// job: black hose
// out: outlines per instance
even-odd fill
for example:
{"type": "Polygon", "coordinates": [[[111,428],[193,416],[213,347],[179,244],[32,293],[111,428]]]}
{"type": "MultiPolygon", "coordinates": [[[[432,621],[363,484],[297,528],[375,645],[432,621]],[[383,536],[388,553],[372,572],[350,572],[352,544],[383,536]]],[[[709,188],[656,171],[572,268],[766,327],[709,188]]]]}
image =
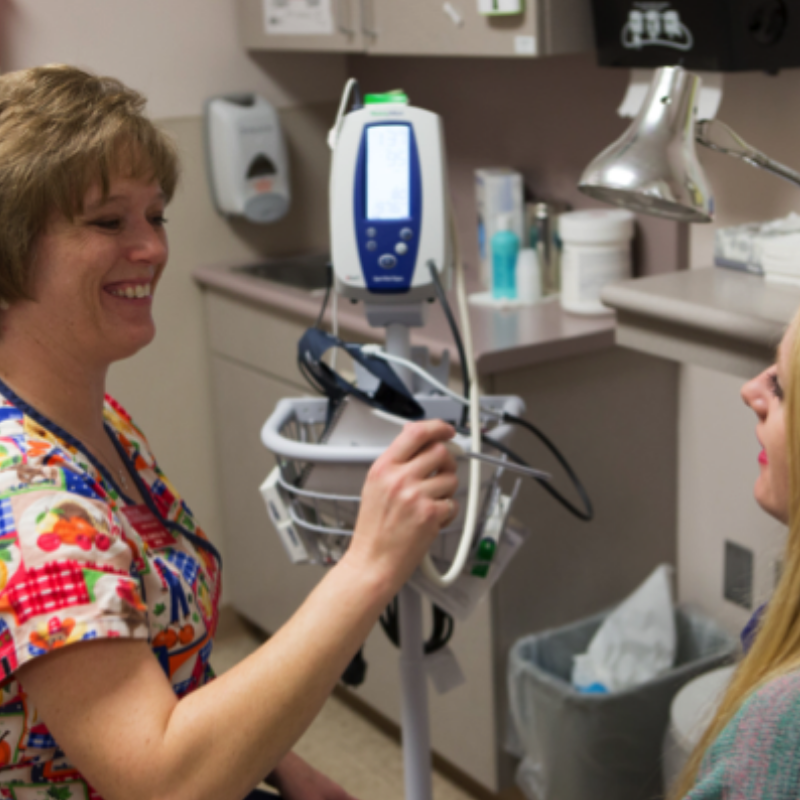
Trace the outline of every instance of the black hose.
{"type": "MultiPolygon", "coordinates": [[[[470,383],[466,356],[462,339],[444,290],[434,261],[430,259],[427,263],[430,272],[437,297],[443,310],[451,330],[459,356],[461,369],[464,398],[469,402],[470,394],[470,383]]],[[[466,425],[468,421],[468,406],[464,406],[462,411],[461,424],[466,425]]]]}

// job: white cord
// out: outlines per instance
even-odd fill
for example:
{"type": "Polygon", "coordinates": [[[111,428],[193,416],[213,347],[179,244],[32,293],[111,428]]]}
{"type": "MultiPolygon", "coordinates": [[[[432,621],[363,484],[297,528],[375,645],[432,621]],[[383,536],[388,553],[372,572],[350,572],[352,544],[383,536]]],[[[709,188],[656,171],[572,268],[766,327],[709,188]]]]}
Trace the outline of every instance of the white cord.
{"type": "MultiPolygon", "coordinates": [[[[353,87],[357,85],[357,81],[351,77],[347,82],[343,91],[335,122],[333,126],[330,130],[327,137],[327,142],[331,150],[335,150],[338,138],[345,112],[353,87]]],[[[338,305],[337,300],[338,294],[333,286],[332,289],[332,322],[331,331],[334,336],[338,338],[338,305]]],[[[338,348],[334,348],[331,357],[331,368],[336,370],[336,359],[338,348]]]]}
{"type": "Polygon", "coordinates": [[[327,144],[331,150],[335,150],[336,145],[343,118],[345,113],[346,106],[353,87],[358,82],[352,78],[347,81],[343,91],[336,119],[333,126],[330,130],[327,137],[327,144]]]}
{"type": "MultiPolygon", "coordinates": [[[[338,294],[335,290],[332,292],[331,305],[331,332],[334,337],[338,338],[338,294]]],[[[331,362],[330,366],[334,371],[336,368],[336,360],[339,347],[333,347],[331,355],[331,362]]]]}
{"type": "MultiPolygon", "coordinates": [[[[461,261],[453,215],[450,208],[450,229],[454,252],[453,256],[456,275],[456,290],[462,327],[462,336],[467,373],[470,384],[469,401],[470,435],[472,452],[481,453],[480,399],[473,352],[472,335],[466,293],[463,265],[461,261]]],[[[466,563],[472,543],[478,519],[480,495],[481,464],[477,459],[471,459],[469,466],[469,485],[464,525],[456,556],[444,576],[438,572],[429,553],[424,558],[421,567],[423,575],[436,585],[443,588],[452,585],[461,573],[466,563]]]]}

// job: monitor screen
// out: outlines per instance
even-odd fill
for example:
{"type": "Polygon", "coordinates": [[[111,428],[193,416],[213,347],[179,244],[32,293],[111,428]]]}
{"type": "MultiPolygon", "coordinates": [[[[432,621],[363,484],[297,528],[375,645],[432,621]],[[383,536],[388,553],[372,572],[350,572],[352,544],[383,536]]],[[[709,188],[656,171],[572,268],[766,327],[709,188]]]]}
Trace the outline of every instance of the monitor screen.
{"type": "Polygon", "coordinates": [[[410,129],[408,125],[373,125],[367,129],[366,197],[366,215],[369,220],[389,220],[406,219],[410,217],[410,129]]]}

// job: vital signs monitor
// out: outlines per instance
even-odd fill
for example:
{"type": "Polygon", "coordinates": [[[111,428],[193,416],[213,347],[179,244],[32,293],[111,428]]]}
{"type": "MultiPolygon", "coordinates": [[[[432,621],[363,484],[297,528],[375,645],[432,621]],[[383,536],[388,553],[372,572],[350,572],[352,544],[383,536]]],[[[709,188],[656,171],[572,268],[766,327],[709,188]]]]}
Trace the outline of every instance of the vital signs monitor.
{"type": "Polygon", "coordinates": [[[396,303],[400,293],[404,302],[414,302],[434,297],[428,262],[433,262],[440,273],[447,268],[449,257],[449,231],[443,134],[440,117],[432,112],[410,106],[403,94],[381,95],[382,102],[370,103],[343,116],[334,131],[335,139],[330,187],[332,258],[338,292],[342,295],[375,303],[396,303]]]}

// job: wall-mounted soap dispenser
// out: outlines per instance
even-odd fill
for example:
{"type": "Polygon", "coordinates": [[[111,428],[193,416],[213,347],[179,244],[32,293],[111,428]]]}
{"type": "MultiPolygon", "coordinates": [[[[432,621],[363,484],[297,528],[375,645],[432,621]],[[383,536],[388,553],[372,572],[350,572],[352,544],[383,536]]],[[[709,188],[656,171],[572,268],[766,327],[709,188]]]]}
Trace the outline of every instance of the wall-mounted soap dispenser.
{"type": "Polygon", "coordinates": [[[215,205],[222,214],[243,217],[252,222],[265,223],[277,221],[288,212],[290,204],[289,168],[286,150],[279,119],[275,109],[268,101],[254,94],[233,94],[210,98],[205,106],[206,144],[209,180],[215,205]]]}

